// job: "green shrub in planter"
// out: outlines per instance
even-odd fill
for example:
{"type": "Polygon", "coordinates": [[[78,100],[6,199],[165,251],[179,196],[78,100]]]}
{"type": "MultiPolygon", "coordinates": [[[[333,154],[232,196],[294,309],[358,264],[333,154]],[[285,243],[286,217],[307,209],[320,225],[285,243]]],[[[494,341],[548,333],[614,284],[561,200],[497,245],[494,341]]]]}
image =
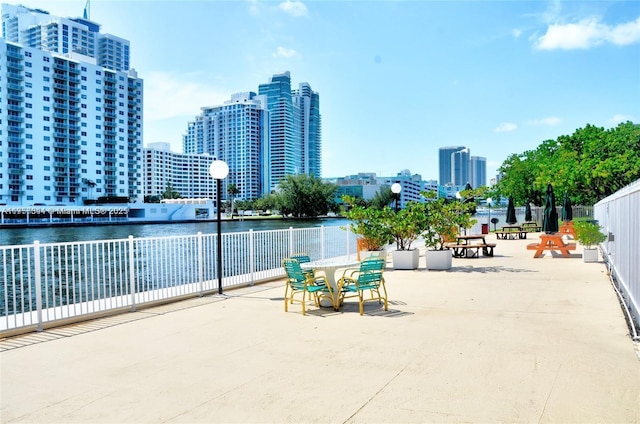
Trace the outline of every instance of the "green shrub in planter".
{"type": "Polygon", "coordinates": [[[386,216],[390,212],[374,208],[358,205],[355,198],[348,196],[343,196],[343,200],[351,208],[345,213],[345,217],[351,222],[351,229],[353,233],[360,236],[364,239],[363,246],[367,250],[380,250],[385,246],[393,241],[391,233],[386,221],[386,216]]]}
{"type": "Polygon", "coordinates": [[[435,250],[443,250],[445,242],[456,239],[459,228],[469,228],[477,221],[472,218],[471,210],[475,206],[471,203],[463,203],[459,201],[447,201],[442,198],[435,200],[436,195],[433,191],[422,194],[429,199],[435,199],[430,201],[426,205],[426,224],[422,234],[426,247],[435,250]]]}
{"type": "Polygon", "coordinates": [[[575,231],[577,240],[584,246],[588,249],[590,249],[606,240],[606,235],[600,231],[600,226],[590,221],[574,221],[574,227],[575,231]]]}

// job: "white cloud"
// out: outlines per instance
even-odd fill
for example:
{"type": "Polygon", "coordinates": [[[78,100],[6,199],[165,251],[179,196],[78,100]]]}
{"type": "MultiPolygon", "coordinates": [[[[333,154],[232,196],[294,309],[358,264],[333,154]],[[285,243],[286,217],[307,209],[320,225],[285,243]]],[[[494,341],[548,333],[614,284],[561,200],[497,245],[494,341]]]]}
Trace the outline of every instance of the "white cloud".
{"type": "Polygon", "coordinates": [[[564,24],[552,24],[547,28],[547,32],[535,41],[535,47],[541,50],[570,49],[587,49],[607,43],[622,46],[640,42],[640,17],[633,21],[613,26],[602,23],[596,18],[585,19],[576,23],[564,24]]]}
{"type": "Polygon", "coordinates": [[[546,117],[548,118],[536,119],[528,121],[528,124],[536,126],[555,126],[559,124],[562,120],[561,118],[555,117],[546,117]]]}
{"type": "Polygon", "coordinates": [[[519,38],[522,34],[522,30],[518,29],[513,29],[512,32],[512,36],[515,38],[519,38]]]}
{"type": "Polygon", "coordinates": [[[273,57],[284,58],[290,58],[296,55],[297,53],[296,51],[292,49],[288,49],[282,46],[278,47],[276,52],[272,54],[273,57]]]}
{"type": "Polygon", "coordinates": [[[145,121],[158,121],[182,116],[194,117],[201,112],[201,107],[221,104],[227,96],[217,92],[209,86],[205,85],[201,81],[206,80],[202,75],[188,74],[180,75],[163,72],[152,72],[144,77],[144,93],[145,97],[144,108],[145,121]]]}
{"type": "Polygon", "coordinates": [[[283,11],[295,17],[306,16],[308,12],[308,10],[304,3],[297,1],[292,1],[288,0],[279,4],[279,8],[283,11]]]}
{"type": "Polygon", "coordinates": [[[496,132],[508,132],[513,131],[517,129],[517,125],[515,123],[503,122],[498,125],[493,131],[496,132]]]}
{"type": "Polygon", "coordinates": [[[617,124],[628,121],[635,122],[635,117],[628,115],[617,114],[612,117],[611,122],[615,124],[617,124]]]}

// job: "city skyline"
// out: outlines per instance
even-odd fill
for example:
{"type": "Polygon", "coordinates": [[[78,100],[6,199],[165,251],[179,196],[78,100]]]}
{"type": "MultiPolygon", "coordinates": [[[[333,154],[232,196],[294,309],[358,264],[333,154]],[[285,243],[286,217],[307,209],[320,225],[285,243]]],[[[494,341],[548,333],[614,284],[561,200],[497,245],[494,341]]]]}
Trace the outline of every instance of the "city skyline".
{"type": "MultiPolygon", "coordinates": [[[[487,158],[487,180],[508,155],[534,149],[545,140],[569,134],[588,124],[610,128],[625,120],[638,121],[640,14],[638,2],[431,2],[319,2],[267,1],[125,2],[92,0],[89,19],[101,24],[101,31],[131,40],[132,64],[145,83],[144,143],[167,142],[179,152],[186,123],[204,107],[220,104],[234,93],[251,90],[275,74],[289,70],[297,81],[308,81],[322,96],[323,178],[367,172],[390,176],[405,168],[432,180],[438,177],[438,147],[448,145],[466,145],[476,155],[487,158]]],[[[48,1],[22,1],[26,7],[38,7],[58,16],[82,16],[86,0],[48,1]]]]}

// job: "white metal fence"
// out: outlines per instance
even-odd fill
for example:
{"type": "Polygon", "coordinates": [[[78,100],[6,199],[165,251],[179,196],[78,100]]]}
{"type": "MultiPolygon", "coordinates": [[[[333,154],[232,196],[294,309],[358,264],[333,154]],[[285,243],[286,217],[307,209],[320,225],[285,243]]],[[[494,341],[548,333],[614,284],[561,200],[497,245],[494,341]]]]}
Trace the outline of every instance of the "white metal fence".
{"type": "Polygon", "coordinates": [[[634,338],[638,338],[637,328],[640,323],[640,188],[640,179],[634,183],[622,189],[597,203],[594,207],[594,217],[608,236],[606,241],[601,244],[604,259],[607,263],[614,282],[630,315],[631,325],[634,338]]]}
{"type": "MultiPolygon", "coordinates": [[[[137,306],[177,298],[202,295],[218,290],[217,261],[217,234],[196,234],[198,235],[141,238],[59,243],[38,243],[0,247],[0,334],[41,330],[46,325],[62,320],[83,320],[89,315],[102,314],[121,309],[135,310],[137,306]]],[[[355,254],[356,245],[353,233],[338,226],[278,230],[252,231],[222,234],[223,288],[237,287],[284,276],[281,259],[297,252],[307,252],[313,260],[355,254]]]]}

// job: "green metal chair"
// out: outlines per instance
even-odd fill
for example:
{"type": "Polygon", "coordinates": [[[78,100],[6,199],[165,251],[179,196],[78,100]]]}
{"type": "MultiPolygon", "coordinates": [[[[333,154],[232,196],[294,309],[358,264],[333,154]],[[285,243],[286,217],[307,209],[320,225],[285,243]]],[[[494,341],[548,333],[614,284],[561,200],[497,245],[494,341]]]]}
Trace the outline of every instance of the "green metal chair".
{"type": "Polygon", "coordinates": [[[383,273],[385,265],[385,259],[376,257],[371,257],[362,261],[359,268],[346,270],[338,282],[338,305],[342,304],[345,298],[354,297],[358,297],[359,301],[359,309],[360,315],[363,315],[364,309],[364,302],[369,301],[377,301],[380,303],[384,302],[384,309],[388,312],[388,303],[386,287],[384,282],[383,273]],[[365,298],[365,291],[369,291],[369,296],[365,298]]]}
{"type": "MultiPolygon", "coordinates": [[[[306,253],[296,253],[292,255],[291,254],[290,258],[298,260],[299,264],[307,263],[311,262],[310,256],[306,253]]],[[[312,269],[303,269],[303,273],[307,274],[314,278],[317,276],[316,271],[312,269]]],[[[325,283],[321,279],[315,282],[317,283],[315,284],[322,285],[325,283]]],[[[324,276],[321,270],[319,277],[324,276]]]]}
{"type": "Polygon", "coordinates": [[[281,261],[286,274],[286,284],[284,300],[285,312],[288,312],[288,305],[297,302],[302,304],[302,314],[306,315],[306,305],[307,301],[312,299],[315,305],[319,307],[319,301],[324,298],[329,299],[336,310],[335,300],[332,289],[324,277],[315,277],[303,271],[298,260],[291,258],[286,258],[281,261]],[[295,296],[301,294],[301,299],[296,299],[295,296]],[[308,293],[311,298],[306,298],[308,293]]]}

